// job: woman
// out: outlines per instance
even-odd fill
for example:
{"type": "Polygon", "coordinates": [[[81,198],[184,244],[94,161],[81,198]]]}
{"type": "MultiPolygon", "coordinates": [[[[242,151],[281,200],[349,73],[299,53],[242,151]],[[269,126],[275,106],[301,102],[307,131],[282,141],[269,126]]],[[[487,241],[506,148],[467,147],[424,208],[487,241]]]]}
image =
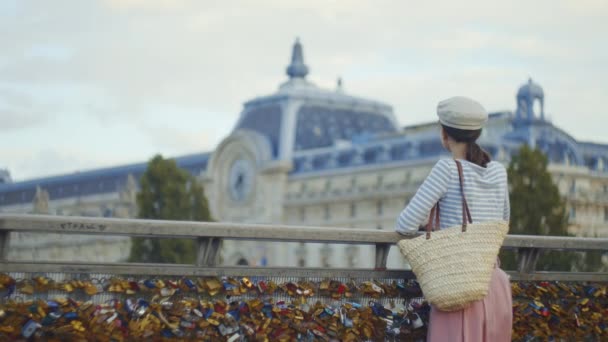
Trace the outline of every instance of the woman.
{"type": "MultiPolygon", "coordinates": [[[[461,160],[464,177],[464,190],[473,222],[503,220],[508,221],[510,213],[506,170],[500,163],[491,161],[489,156],[476,142],[488,117],[484,108],[474,100],[463,97],[455,97],[439,102],[437,110],[441,127],[440,137],[443,147],[453,154],[451,159],[442,159],[434,166],[429,175],[397,220],[396,231],[405,235],[416,234],[420,225],[426,221],[433,206],[439,201],[441,229],[462,225],[462,216],[461,197],[458,172],[455,160],[461,160]]],[[[512,302],[509,278],[497,265],[493,272],[488,294],[485,299],[473,303],[463,310],[452,312],[442,312],[432,306],[427,341],[511,341],[512,317],[512,302]]]]}

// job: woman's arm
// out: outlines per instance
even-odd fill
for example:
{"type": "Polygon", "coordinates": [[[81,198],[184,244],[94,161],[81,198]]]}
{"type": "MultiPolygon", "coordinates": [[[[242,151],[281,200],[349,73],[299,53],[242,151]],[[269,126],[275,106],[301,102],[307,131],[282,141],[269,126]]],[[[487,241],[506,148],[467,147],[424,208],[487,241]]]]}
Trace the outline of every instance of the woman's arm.
{"type": "Polygon", "coordinates": [[[505,191],[505,200],[503,212],[503,219],[506,221],[510,221],[510,206],[509,189],[507,176],[505,171],[505,184],[506,182],[505,191]]]}
{"type": "Polygon", "coordinates": [[[450,169],[452,163],[448,160],[440,160],[433,168],[430,173],[407,206],[401,213],[397,220],[395,230],[401,234],[414,234],[418,231],[418,227],[426,220],[433,206],[446,194],[451,175],[450,169]]]}

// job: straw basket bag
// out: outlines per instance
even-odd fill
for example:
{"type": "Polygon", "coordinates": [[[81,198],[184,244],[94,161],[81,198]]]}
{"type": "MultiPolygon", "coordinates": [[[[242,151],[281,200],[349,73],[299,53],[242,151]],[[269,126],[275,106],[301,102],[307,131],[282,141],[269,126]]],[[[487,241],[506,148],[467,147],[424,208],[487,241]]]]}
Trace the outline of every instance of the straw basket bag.
{"type": "Polygon", "coordinates": [[[508,231],[508,221],[493,221],[473,224],[464,192],[462,164],[456,159],[459,176],[462,199],[462,225],[440,230],[439,219],[439,202],[432,208],[426,230],[426,235],[411,239],[404,239],[398,242],[398,247],[411,266],[426,299],[439,310],[446,311],[455,311],[463,309],[473,302],[483,299],[487,294],[492,274],[499,250],[508,231]],[[433,221],[438,231],[431,233],[433,229],[433,221]]]}

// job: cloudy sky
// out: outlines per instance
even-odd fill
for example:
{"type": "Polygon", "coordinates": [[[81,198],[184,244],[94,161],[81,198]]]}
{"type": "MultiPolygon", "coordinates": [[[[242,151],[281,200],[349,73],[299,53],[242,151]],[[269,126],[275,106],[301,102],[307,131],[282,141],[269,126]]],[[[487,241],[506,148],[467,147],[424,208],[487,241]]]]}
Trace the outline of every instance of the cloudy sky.
{"type": "Polygon", "coordinates": [[[230,1],[93,0],[51,1],[1,0],[0,5],[0,168],[8,168],[15,180],[142,161],[157,153],[172,156],[212,150],[231,130],[246,99],[272,93],[284,79],[292,43],[298,35],[303,43],[306,62],[312,70],[308,78],[319,86],[333,88],[337,77],[342,76],[346,92],[391,103],[400,124],[406,125],[433,120],[435,104],[444,97],[463,94],[479,99],[489,111],[514,109],[516,89],[530,77],[542,85],[546,95],[546,111],[553,122],[578,139],[608,143],[608,114],[605,109],[608,90],[608,0],[497,1],[477,0],[450,1],[327,1],[284,1],[280,0],[230,1]]]}

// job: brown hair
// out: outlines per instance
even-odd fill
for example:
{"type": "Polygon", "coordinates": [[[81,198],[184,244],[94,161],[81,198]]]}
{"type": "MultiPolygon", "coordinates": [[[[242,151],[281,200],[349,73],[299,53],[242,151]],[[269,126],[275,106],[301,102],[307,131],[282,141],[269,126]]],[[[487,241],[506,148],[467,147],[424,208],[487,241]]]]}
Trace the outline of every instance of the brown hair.
{"type": "Polygon", "coordinates": [[[443,128],[447,135],[456,141],[467,144],[466,155],[466,160],[473,163],[483,167],[486,167],[491,160],[490,155],[477,144],[476,141],[481,134],[482,129],[476,130],[464,130],[446,126],[442,125],[443,128]]]}

